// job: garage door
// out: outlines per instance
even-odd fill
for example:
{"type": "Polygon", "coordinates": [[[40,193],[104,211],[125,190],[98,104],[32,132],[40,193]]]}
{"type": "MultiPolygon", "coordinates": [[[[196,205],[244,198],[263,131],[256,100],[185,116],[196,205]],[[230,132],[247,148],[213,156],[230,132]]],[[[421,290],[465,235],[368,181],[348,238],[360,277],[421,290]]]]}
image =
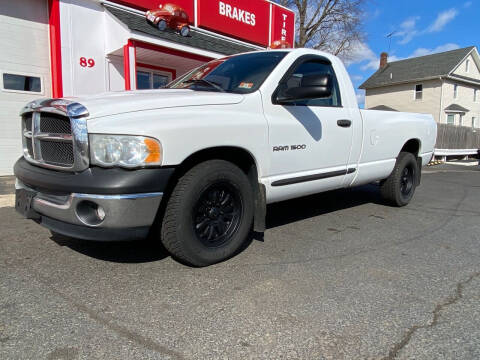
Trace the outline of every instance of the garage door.
{"type": "Polygon", "coordinates": [[[47,0],[17,0],[13,1],[2,1],[0,8],[0,156],[0,175],[13,175],[13,165],[22,152],[19,110],[29,101],[43,97],[51,97],[51,85],[49,53],[48,16],[47,0]]]}

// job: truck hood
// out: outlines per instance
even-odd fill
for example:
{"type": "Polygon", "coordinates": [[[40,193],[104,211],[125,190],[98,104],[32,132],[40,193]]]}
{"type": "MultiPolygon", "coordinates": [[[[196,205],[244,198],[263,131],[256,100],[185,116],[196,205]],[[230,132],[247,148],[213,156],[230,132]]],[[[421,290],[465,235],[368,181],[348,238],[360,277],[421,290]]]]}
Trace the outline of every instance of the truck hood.
{"type": "Polygon", "coordinates": [[[73,98],[66,99],[77,102],[86,107],[89,113],[89,118],[95,118],[123,113],[158,109],[165,108],[213,105],[221,105],[236,104],[243,101],[245,96],[238,94],[202,91],[168,89],[161,89],[157,90],[149,90],[131,91],[107,93],[99,95],[73,98]]]}

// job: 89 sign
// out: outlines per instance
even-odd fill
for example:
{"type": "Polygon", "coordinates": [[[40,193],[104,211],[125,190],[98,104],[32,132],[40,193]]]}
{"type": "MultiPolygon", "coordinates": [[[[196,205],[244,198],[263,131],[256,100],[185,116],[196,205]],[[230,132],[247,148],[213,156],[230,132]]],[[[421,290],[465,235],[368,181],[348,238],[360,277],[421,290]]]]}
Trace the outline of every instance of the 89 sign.
{"type": "Polygon", "coordinates": [[[95,62],[94,59],[90,58],[88,59],[84,57],[81,57],[80,60],[80,66],[83,67],[87,67],[91,68],[95,66],[95,62]]]}

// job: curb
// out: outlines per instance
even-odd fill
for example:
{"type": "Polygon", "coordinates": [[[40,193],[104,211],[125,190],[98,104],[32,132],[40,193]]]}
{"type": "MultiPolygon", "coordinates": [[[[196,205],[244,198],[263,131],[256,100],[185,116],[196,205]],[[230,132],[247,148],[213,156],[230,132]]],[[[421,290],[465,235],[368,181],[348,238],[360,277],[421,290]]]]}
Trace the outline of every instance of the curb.
{"type": "Polygon", "coordinates": [[[444,164],[444,161],[436,160],[438,161],[431,161],[431,162],[426,165],[428,166],[432,166],[444,164]]]}

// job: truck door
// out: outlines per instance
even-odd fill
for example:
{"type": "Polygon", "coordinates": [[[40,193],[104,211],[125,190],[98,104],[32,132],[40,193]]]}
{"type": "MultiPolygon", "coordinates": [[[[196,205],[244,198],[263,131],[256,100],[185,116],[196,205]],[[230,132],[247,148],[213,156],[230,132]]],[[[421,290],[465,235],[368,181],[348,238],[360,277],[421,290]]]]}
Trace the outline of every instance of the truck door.
{"type": "Polygon", "coordinates": [[[314,55],[307,55],[299,58],[292,66],[281,81],[271,99],[265,100],[265,112],[269,126],[269,138],[271,149],[270,183],[273,197],[280,196],[281,200],[289,197],[285,188],[290,188],[297,194],[302,193],[307,194],[341,187],[346,174],[355,170],[347,168],[352,143],[353,129],[350,109],[342,106],[342,92],[333,67],[328,59],[314,55]],[[303,76],[329,74],[332,80],[332,95],[327,98],[297,101],[286,104],[275,104],[275,97],[281,92],[293,87],[300,87],[303,76]],[[280,187],[285,187],[276,194],[280,187]]]}

